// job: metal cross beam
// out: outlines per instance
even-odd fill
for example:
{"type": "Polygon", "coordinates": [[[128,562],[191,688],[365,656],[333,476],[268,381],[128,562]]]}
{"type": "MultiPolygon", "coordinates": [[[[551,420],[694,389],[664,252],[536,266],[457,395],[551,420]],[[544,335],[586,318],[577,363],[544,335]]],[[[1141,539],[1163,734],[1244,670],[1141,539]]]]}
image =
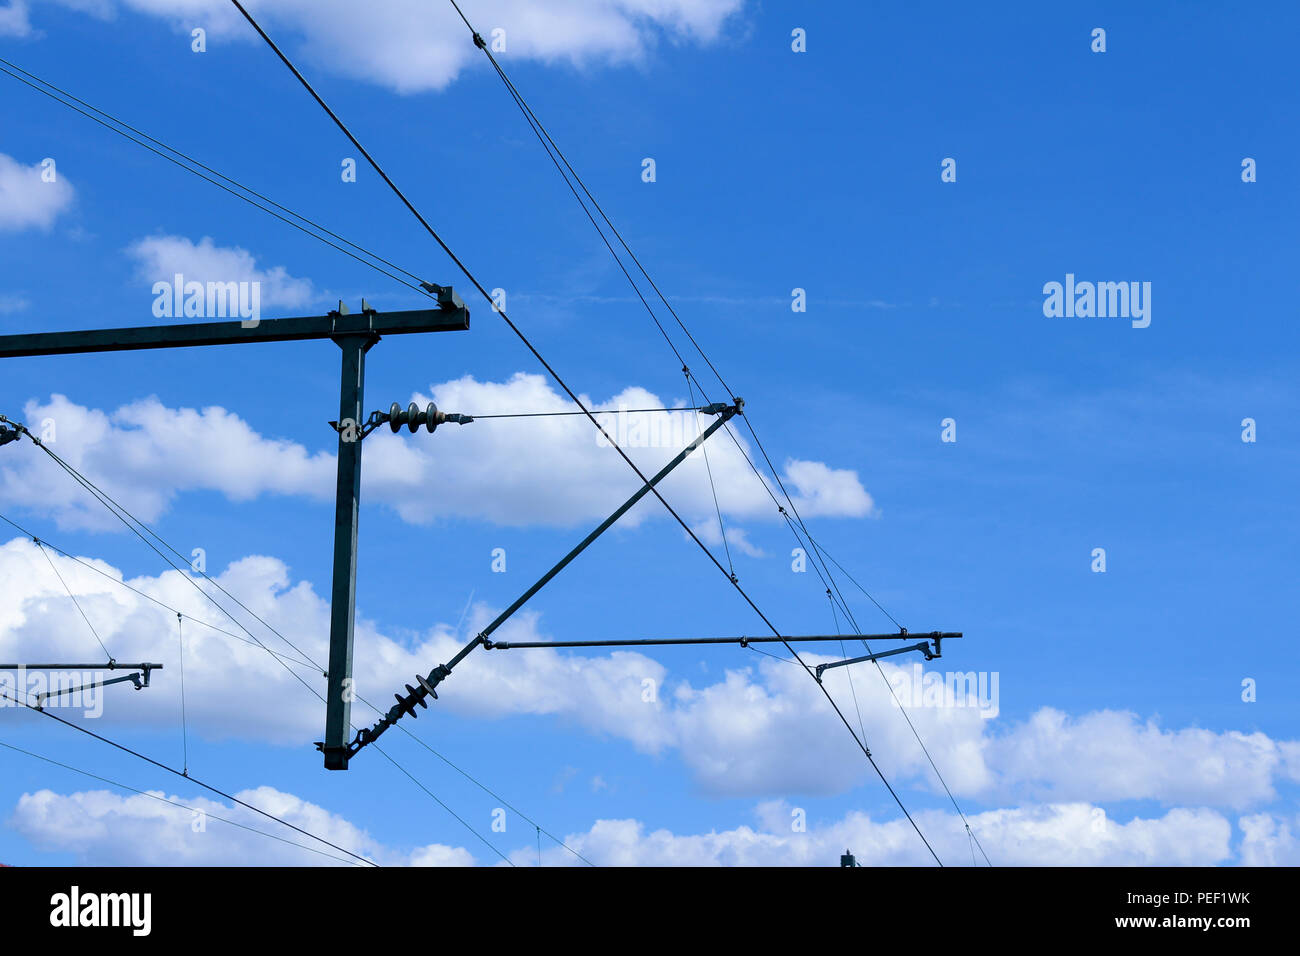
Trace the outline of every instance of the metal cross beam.
{"type": "Polygon", "coordinates": [[[450,287],[428,286],[438,297],[439,309],[378,313],[363,301],[361,314],[351,316],[343,305],[326,316],[176,324],[156,326],[0,336],[0,358],[329,339],[342,349],[338,438],[338,460],[326,725],[323,749],[326,769],[347,768],[355,607],[357,542],[361,468],[365,354],[384,335],[469,330],[469,310],[450,287]]]}
{"type": "Polygon", "coordinates": [[[381,313],[364,308],[362,314],[350,315],[343,308],[326,316],[179,324],[160,326],[10,335],[0,336],[0,358],[169,348],[310,340],[358,334],[375,336],[440,331],[469,330],[469,314],[458,296],[452,295],[456,304],[436,310],[422,310],[381,313]]]}
{"type": "Polygon", "coordinates": [[[103,670],[159,670],[164,669],[164,665],[159,663],[122,663],[114,661],[110,661],[106,663],[73,663],[51,664],[46,663],[38,664],[0,664],[0,671],[23,670],[80,670],[84,671],[103,670]]]}
{"type": "Polygon", "coordinates": [[[809,635],[793,635],[778,637],[751,637],[679,638],[577,641],[503,642],[484,641],[484,647],[489,650],[498,649],[608,647],[667,645],[749,644],[762,643],[837,642],[857,640],[891,640],[921,637],[936,641],[936,646],[940,640],[963,637],[962,632],[917,632],[900,631],[895,633],[871,634],[809,635]]]}

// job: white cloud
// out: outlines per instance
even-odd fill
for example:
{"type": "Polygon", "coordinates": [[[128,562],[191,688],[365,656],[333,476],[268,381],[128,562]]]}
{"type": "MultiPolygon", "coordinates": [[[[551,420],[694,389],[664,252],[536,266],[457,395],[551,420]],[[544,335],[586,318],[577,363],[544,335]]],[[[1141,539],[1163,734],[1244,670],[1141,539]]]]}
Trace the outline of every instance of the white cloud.
{"type": "Polygon", "coordinates": [[[1051,708],[1043,708],[1009,734],[990,742],[985,759],[1020,791],[1050,800],[1087,796],[1094,800],[1151,799],[1167,804],[1208,802],[1240,809],[1273,798],[1273,779],[1286,774],[1285,744],[1279,744],[1263,733],[1214,732],[1198,728],[1165,730],[1151,720],[1143,722],[1134,714],[1104,710],[1075,718],[1051,708]]]}
{"type": "Polygon", "coordinates": [[[29,6],[26,0],[10,0],[7,6],[0,7],[0,36],[29,37],[32,33],[29,17],[29,6]]]}
{"type": "MultiPolygon", "coordinates": [[[[217,406],[203,409],[166,409],[155,398],[138,401],[109,414],[80,406],[57,394],[44,404],[28,402],[24,411],[28,426],[39,435],[50,422],[55,432],[49,447],[144,522],[161,516],[180,491],[217,490],[233,501],[246,501],[266,493],[301,494],[324,501],[333,494],[335,458],[324,452],[310,453],[295,443],[261,437],[238,417],[217,406]]],[[[8,446],[0,470],[0,493],[10,502],[54,515],[60,527],[120,529],[117,519],[30,443],[8,446]]]]}
{"type": "MultiPolygon", "coordinates": [[[[501,525],[566,525],[602,520],[638,488],[641,483],[613,449],[599,445],[597,431],[584,416],[486,420],[436,433],[394,436],[381,428],[365,463],[369,482],[410,522],[426,522],[445,512],[485,518],[501,525]],[[437,500],[418,492],[433,485],[442,490],[437,500]]],[[[697,522],[715,514],[709,467],[725,517],[779,519],[775,504],[732,440],[719,431],[710,439],[708,468],[698,450],[658,486],[667,500],[697,522]]],[[[518,373],[506,382],[479,382],[469,375],[410,396],[422,406],[432,399],[444,411],[483,415],[516,412],[573,411],[573,406],[540,375],[518,373]]],[[[714,419],[685,411],[599,417],[604,426],[647,476],[654,474],[714,419]]],[[[875,505],[853,470],[832,468],[824,463],[789,460],[783,476],[804,516],[866,517],[875,514],[875,505]]],[[[658,408],[671,404],[646,389],[632,387],[599,402],[582,395],[588,408],[658,408]]],[[[620,522],[626,526],[666,512],[649,495],[620,522]]],[[[737,433],[739,446],[749,452],[749,444],[737,433]]]]}
{"type": "Polygon", "coordinates": [[[25,310],[30,306],[30,302],[25,296],[19,295],[0,295],[0,315],[18,312],[25,310]]]}
{"type": "Polygon", "coordinates": [[[138,277],[150,286],[157,281],[172,283],[175,274],[182,274],[187,282],[242,282],[257,283],[260,287],[260,302],[263,307],[278,306],[292,309],[305,306],[317,298],[310,280],[291,277],[283,266],[260,270],[253,255],[241,247],[218,247],[210,237],[203,237],[197,244],[182,236],[160,235],[138,240],[127,249],[127,253],[136,260],[138,277]]]}
{"type": "MultiPolygon", "coordinates": [[[[248,639],[242,631],[212,607],[177,571],[129,580],[127,585],[192,617],[185,625],[185,684],[189,732],[214,739],[235,738],[298,746],[320,737],[323,707],[308,687],[323,695],[326,683],[317,669],[289,664],[297,678],[261,648],[196,623],[201,620],[248,639]]],[[[599,732],[615,732],[644,750],[656,750],[670,743],[669,729],[659,721],[643,719],[642,679],[663,680],[667,673],[659,663],[632,653],[585,660],[546,650],[525,654],[479,651],[470,665],[456,670],[455,713],[491,719],[512,714],[552,715],[599,732]]],[[[51,552],[60,576],[71,587],[107,648],[117,660],[149,660],[166,665],[146,692],[112,687],[103,690],[103,723],[175,727],[179,721],[177,627],[174,615],[116,583],[121,573],[104,562],[92,562],[103,575],[51,552]]],[[[19,537],[0,547],[0,579],[15,581],[0,609],[0,658],[98,659],[103,654],[60,582],[33,543],[19,537]]],[[[317,663],[327,659],[328,605],[307,582],[291,583],[284,565],[270,558],[249,556],[214,578],[317,663]]],[[[364,618],[358,622],[355,674],[359,693],[386,709],[394,690],[448,657],[465,642],[442,624],[405,644],[381,634],[364,618]]],[[[534,615],[520,614],[497,633],[502,640],[540,640],[534,615]]],[[[271,648],[290,657],[295,653],[227,600],[226,604],[271,648]]],[[[480,605],[467,623],[471,633],[485,625],[490,612],[480,605]]],[[[370,724],[378,715],[360,703],[353,709],[356,724],[370,724]]]]}
{"type": "MultiPolygon", "coordinates": [[[[433,435],[381,428],[366,439],[364,500],[388,504],[406,521],[423,524],[449,514],[511,526],[570,526],[603,520],[639,486],[639,481],[613,449],[596,444],[596,430],[581,416],[483,420],[463,426],[445,425],[433,435]]],[[[46,403],[28,402],[23,411],[29,428],[53,421],[56,437],[50,448],[143,520],[155,520],[182,491],[215,490],[238,502],[269,494],[295,494],[323,501],[333,498],[335,459],[330,451],[311,452],[297,443],[265,437],[222,407],[169,409],[152,397],[109,412],[89,409],[56,394],[46,403]]],[[[0,493],[13,502],[55,516],[61,526],[111,528],[116,521],[32,446],[24,444],[20,455],[8,452],[0,465],[0,493]]],[[[504,383],[480,383],[468,377],[431,388],[441,409],[471,413],[572,410],[540,376],[519,374],[504,383]]],[[[874,504],[854,472],[811,462],[789,461],[784,479],[795,485],[795,503],[805,515],[864,516],[874,514],[874,504]]],[[[716,434],[711,441],[710,461],[724,514],[730,519],[779,518],[770,497],[731,440],[716,434]]],[[[715,508],[703,457],[697,451],[660,485],[665,497],[688,519],[704,527],[715,508]]],[[[691,412],[668,412],[630,417],[636,431],[669,436],[670,447],[627,449],[646,474],[654,473],[698,433],[691,412]]],[[[597,407],[661,407],[664,402],[644,389],[628,388],[597,407]]],[[[633,527],[648,517],[671,520],[649,495],[620,522],[633,527]]],[[[735,546],[744,553],[754,553],[743,529],[736,529],[735,546]]],[[[422,407],[431,396],[415,395],[422,407]]],[[[373,398],[371,408],[389,404],[373,398]]]]}
{"type": "MultiPolygon", "coordinates": [[[[792,832],[789,804],[774,802],[758,806],[759,825],[683,836],[664,829],[650,830],[638,820],[600,820],[586,833],[566,836],[565,843],[597,865],[646,866],[835,866],[845,849],[851,850],[862,866],[931,866],[934,861],[906,819],[873,820],[869,815],[853,811],[840,820],[817,825],[809,819],[806,832],[792,832]]],[[[1213,865],[1230,859],[1231,822],[1213,810],[1176,808],[1157,818],[1135,818],[1126,823],[1108,820],[1089,804],[1056,804],[999,809],[967,817],[993,864],[1002,866],[1213,865]]],[[[954,815],[926,810],[913,817],[945,865],[970,864],[971,848],[959,819],[954,815]]],[[[545,865],[573,865],[574,857],[562,849],[546,852],[545,865]]],[[[518,865],[527,862],[526,850],[511,855],[518,865]]]]}
{"type": "MultiPolygon", "coordinates": [[[[0,231],[17,231],[29,228],[49,229],[59,215],[70,207],[76,193],[65,176],[55,168],[55,179],[47,182],[43,177],[44,170],[40,162],[27,167],[6,154],[0,153],[0,231]]],[[[4,17],[0,14],[0,35],[3,35],[4,17]]]]}
{"type": "MultiPolygon", "coordinates": [[[[72,853],[79,865],[175,866],[338,865],[322,853],[343,861],[357,862],[338,851],[237,804],[227,804],[198,794],[183,796],[157,791],[127,796],[104,790],[77,792],[65,796],[47,789],[21,795],[8,824],[37,848],[72,853]],[[299,846],[263,837],[242,827],[272,834],[299,846]]],[[[403,853],[377,843],[366,831],[319,806],[267,785],[234,794],[240,799],[343,848],[383,865],[462,866],[474,865],[474,857],[465,849],[433,844],[403,853]]]]}
{"type": "MultiPolygon", "coordinates": [[[[293,56],[300,52],[313,66],[375,82],[404,93],[442,89],[466,67],[483,59],[455,11],[448,4],[432,4],[419,0],[371,0],[363,5],[341,0],[264,0],[248,6],[265,29],[293,56]]],[[[744,7],[744,0],[550,0],[544,5],[528,0],[477,0],[468,13],[487,40],[498,27],[505,31],[506,51],[495,54],[500,59],[523,58],[577,65],[640,62],[660,40],[706,44],[716,40],[731,17],[744,7]]],[[[185,34],[200,25],[214,38],[258,41],[255,33],[227,0],[119,0],[123,8],[163,18],[185,34]]],[[[106,18],[116,9],[109,0],[59,0],[66,5],[106,18]]]]}
{"type": "MultiPolygon", "coordinates": [[[[697,686],[647,655],[625,651],[591,657],[542,649],[475,651],[449,678],[434,708],[480,720],[514,716],[545,716],[622,740],[646,755],[674,753],[704,793],[750,798],[839,794],[876,780],[813,682],[796,666],[736,650],[736,666],[714,683],[697,686]],[[645,699],[646,680],[657,689],[653,700],[645,699]]],[[[1274,782],[1290,775],[1285,757],[1297,744],[1234,731],[1164,730],[1131,714],[1102,711],[1071,719],[1049,708],[1010,726],[981,717],[975,706],[911,707],[908,712],[953,790],[962,800],[1071,803],[1135,800],[1241,809],[1275,800],[1274,782]]],[[[190,732],[211,739],[231,737],[298,746],[320,737],[321,703],[264,651],[191,622],[186,624],[186,687],[190,732]]],[[[147,692],[105,689],[103,723],[175,727],[179,717],[176,622],[171,614],[68,559],[54,555],[55,563],[116,659],[152,659],[167,665],[147,692]]],[[[0,547],[0,580],[10,582],[0,612],[0,658],[80,658],[96,650],[94,639],[35,546],[21,537],[0,547]]],[[[308,582],[293,583],[280,561],[251,556],[223,571],[218,581],[317,662],[325,659],[329,607],[308,582]]],[[[355,671],[359,694],[387,708],[391,693],[459,650],[465,639],[443,623],[399,642],[363,617],[358,623],[355,671]]],[[[897,785],[939,791],[927,763],[877,674],[855,668],[857,697],[869,744],[887,777],[897,785]]],[[[131,586],[199,619],[233,630],[177,572],[129,580],[131,586]]],[[[502,641],[546,640],[535,614],[519,614],[494,636],[502,641]]],[[[852,708],[844,667],[825,674],[826,685],[842,705],[852,708]]],[[[464,631],[475,634],[492,616],[491,608],[475,606],[464,631]]],[[[294,666],[301,679],[323,694],[320,672],[294,666]]],[[[360,703],[354,710],[355,723],[370,723],[376,715],[360,703]]],[[[260,627],[257,631],[275,650],[290,651],[260,627]]],[[[115,579],[119,572],[99,561],[95,566],[115,579]]],[[[886,664],[887,676],[905,673],[886,664]]],[[[807,653],[810,663],[828,659],[807,653]]]]}
{"type": "Polygon", "coordinates": [[[1295,834],[1300,833],[1300,817],[1286,817],[1262,813],[1242,817],[1238,822],[1243,834],[1240,852],[1240,861],[1243,865],[1264,866],[1300,866],[1300,838],[1295,834]]]}
{"type": "MultiPolygon", "coordinates": [[[[753,544],[746,529],[736,525],[725,526],[725,539],[723,527],[715,520],[705,520],[692,526],[692,530],[704,543],[719,549],[725,544],[733,552],[756,558],[765,557],[765,551],[753,544]]],[[[687,537],[683,531],[683,538],[687,537]]]]}
{"type": "Polygon", "coordinates": [[[90,15],[98,19],[107,21],[115,18],[116,14],[115,0],[49,0],[49,1],[76,11],[90,15]]]}
{"type": "MultiPolygon", "coordinates": [[[[21,795],[8,824],[39,849],[72,853],[80,865],[243,865],[332,864],[332,860],[217,821],[216,816],[338,854],[241,807],[195,796],[164,794],[123,796],[104,790],[60,794],[48,789],[21,795]],[[165,805],[153,797],[162,797],[208,814],[205,828],[196,832],[191,811],[165,805]]],[[[843,850],[851,849],[862,866],[931,865],[932,858],[904,819],[877,820],[857,811],[833,821],[809,821],[806,832],[792,832],[790,805],[772,801],[756,807],[757,824],[689,835],[650,827],[635,819],[600,819],[586,832],[566,835],[563,842],[597,866],[835,866],[843,850]]],[[[1074,803],[996,809],[968,818],[988,856],[996,865],[1215,865],[1231,860],[1231,822],[1212,810],[1175,808],[1158,817],[1112,821],[1096,806],[1074,803]]],[[[435,844],[407,850],[381,845],[355,824],[299,797],[266,786],[240,792],[236,796],[334,843],[386,865],[474,866],[475,857],[463,847],[435,844]]],[[[970,860],[970,845],[959,820],[953,815],[929,810],[914,817],[943,862],[959,866],[970,860]]],[[[1259,844],[1277,832],[1260,818],[1243,819],[1242,863],[1260,863],[1259,844]]],[[[580,860],[562,846],[544,850],[543,865],[582,865],[580,860]]],[[[535,865],[535,849],[521,846],[508,854],[517,866],[535,865]]]]}

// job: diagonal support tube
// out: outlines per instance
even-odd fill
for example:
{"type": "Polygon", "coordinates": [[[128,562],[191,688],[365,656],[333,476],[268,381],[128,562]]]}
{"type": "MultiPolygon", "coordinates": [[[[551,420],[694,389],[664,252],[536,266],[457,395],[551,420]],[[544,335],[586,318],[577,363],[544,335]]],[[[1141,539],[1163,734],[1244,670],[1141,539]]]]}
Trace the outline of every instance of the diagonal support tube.
{"type": "Polygon", "coordinates": [[[824,671],[828,669],[865,662],[875,661],[882,658],[915,651],[920,652],[925,655],[926,660],[932,660],[938,654],[931,652],[928,641],[922,641],[916,644],[848,659],[816,665],[815,670],[816,679],[820,682],[824,671]]]}
{"type": "Polygon", "coordinates": [[[596,528],[539,579],[446,663],[438,665],[426,676],[417,676],[418,688],[406,684],[407,696],[395,695],[396,703],[385,716],[370,728],[362,728],[346,749],[345,761],[366,745],[374,741],[404,714],[416,717],[415,704],[427,709],[426,697],[432,696],[437,700],[436,686],[449,675],[454,667],[476,648],[488,641],[489,637],[543,587],[607,530],[739,411],[741,407],[738,399],[736,404],[718,409],[718,418],[596,528]]]}
{"type": "Polygon", "coordinates": [[[106,686],[131,681],[138,691],[148,685],[148,671],[142,673],[134,673],[121,677],[95,681],[85,684],[67,688],[62,688],[36,694],[36,706],[38,710],[42,708],[46,700],[63,695],[69,695],[93,688],[106,686]]]}

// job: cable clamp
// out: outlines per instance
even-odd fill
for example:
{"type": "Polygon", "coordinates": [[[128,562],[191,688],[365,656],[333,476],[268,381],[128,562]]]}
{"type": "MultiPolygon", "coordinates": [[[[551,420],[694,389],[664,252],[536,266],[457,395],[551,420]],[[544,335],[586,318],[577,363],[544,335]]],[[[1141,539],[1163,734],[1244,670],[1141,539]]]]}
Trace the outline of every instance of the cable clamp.
{"type": "Polygon", "coordinates": [[[473,41],[476,46],[481,49],[486,49],[486,44],[481,35],[476,30],[473,34],[473,41]]]}

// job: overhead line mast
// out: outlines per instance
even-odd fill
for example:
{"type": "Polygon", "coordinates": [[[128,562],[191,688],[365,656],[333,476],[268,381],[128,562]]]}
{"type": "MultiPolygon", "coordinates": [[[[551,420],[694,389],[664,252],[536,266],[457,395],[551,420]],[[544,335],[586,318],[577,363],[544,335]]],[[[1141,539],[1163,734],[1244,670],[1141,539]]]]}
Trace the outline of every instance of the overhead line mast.
{"type": "Polygon", "coordinates": [[[470,313],[460,298],[450,287],[431,286],[439,301],[440,309],[378,313],[363,301],[361,314],[352,316],[340,301],[339,308],[325,316],[215,322],[0,336],[0,358],[329,339],[342,349],[339,418],[333,424],[338,434],[338,450],[328,686],[326,699],[325,768],[338,770],[347,769],[347,737],[351,724],[353,642],[355,619],[357,545],[361,475],[361,445],[368,431],[364,410],[365,354],[385,335],[469,330],[470,313]]]}

